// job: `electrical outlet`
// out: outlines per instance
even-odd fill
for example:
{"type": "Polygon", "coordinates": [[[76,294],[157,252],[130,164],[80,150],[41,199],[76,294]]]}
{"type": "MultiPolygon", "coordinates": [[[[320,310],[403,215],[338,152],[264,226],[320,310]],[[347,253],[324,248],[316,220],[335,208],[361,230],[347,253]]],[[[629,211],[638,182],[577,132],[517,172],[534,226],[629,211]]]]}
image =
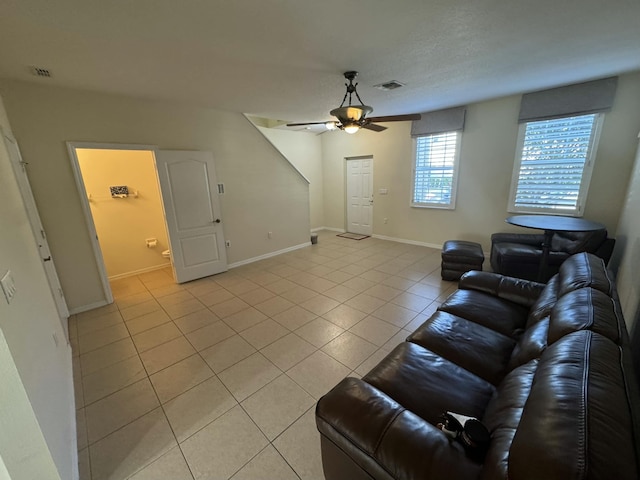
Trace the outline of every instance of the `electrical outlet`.
{"type": "Polygon", "coordinates": [[[232,246],[231,245],[231,244],[230,240],[226,240],[225,242],[225,246],[228,247],[232,246]]]}
{"type": "Polygon", "coordinates": [[[388,218],[384,218],[383,221],[384,224],[387,224],[388,222],[388,218]]]}
{"type": "Polygon", "coordinates": [[[271,239],[272,237],[272,233],[270,230],[268,233],[268,238],[271,239]]]}
{"type": "Polygon", "coordinates": [[[4,293],[7,303],[10,304],[16,292],[16,288],[15,285],[14,280],[11,274],[11,271],[7,271],[0,281],[0,284],[4,293]]]}

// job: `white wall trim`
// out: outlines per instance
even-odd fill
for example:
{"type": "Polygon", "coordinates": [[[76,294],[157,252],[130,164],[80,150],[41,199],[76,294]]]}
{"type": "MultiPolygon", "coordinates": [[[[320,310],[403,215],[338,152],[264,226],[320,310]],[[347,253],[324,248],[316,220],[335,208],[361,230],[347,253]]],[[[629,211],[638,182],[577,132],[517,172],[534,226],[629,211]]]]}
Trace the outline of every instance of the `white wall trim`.
{"type": "Polygon", "coordinates": [[[280,250],[272,252],[262,255],[243,260],[229,264],[227,268],[231,269],[272,257],[299,249],[304,248],[311,245],[311,241],[301,244],[297,245],[280,250]]]}
{"type": "Polygon", "coordinates": [[[137,275],[153,271],[162,269],[167,267],[171,267],[171,263],[168,262],[163,264],[153,266],[133,271],[115,275],[107,277],[110,281],[128,277],[137,275]]]}
{"type": "Polygon", "coordinates": [[[436,249],[440,250],[442,249],[442,245],[418,241],[387,236],[375,234],[373,234],[372,237],[378,239],[392,241],[407,244],[427,247],[436,249]]]}
{"type": "Polygon", "coordinates": [[[70,315],[74,315],[80,313],[91,310],[110,304],[112,302],[107,302],[106,300],[103,300],[89,304],[80,306],[70,309],[70,315]]]}
{"type": "Polygon", "coordinates": [[[311,229],[311,232],[317,232],[323,230],[333,231],[341,233],[345,233],[346,231],[343,229],[331,227],[321,226],[323,227],[318,227],[311,229]]]}

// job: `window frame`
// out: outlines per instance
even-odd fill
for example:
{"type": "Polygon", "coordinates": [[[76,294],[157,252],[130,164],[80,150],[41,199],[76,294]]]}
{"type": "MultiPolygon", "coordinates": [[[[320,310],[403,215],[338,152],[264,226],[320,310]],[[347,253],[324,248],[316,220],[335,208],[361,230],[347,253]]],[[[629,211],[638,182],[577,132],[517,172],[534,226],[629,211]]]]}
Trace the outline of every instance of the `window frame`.
{"type": "Polygon", "coordinates": [[[594,115],[594,121],[585,161],[575,209],[571,210],[554,208],[536,208],[516,207],[515,202],[518,185],[520,170],[522,162],[522,152],[524,145],[527,124],[544,120],[534,120],[520,123],[519,128],[516,146],[516,150],[512,175],[507,210],[510,213],[533,214],[560,215],[564,216],[583,217],[591,179],[596,158],[596,153],[598,146],[604,118],[604,113],[592,113],[588,114],[570,114],[552,119],[557,120],[575,117],[594,115]]]}
{"type": "Polygon", "coordinates": [[[462,130],[450,130],[442,132],[415,136],[413,139],[412,166],[410,206],[416,208],[430,208],[437,209],[454,210],[456,206],[457,188],[459,175],[462,137],[462,130]],[[456,134],[455,151],[453,163],[453,169],[450,202],[447,204],[432,202],[414,202],[416,185],[418,138],[431,137],[439,135],[445,135],[447,134],[456,134]]]}

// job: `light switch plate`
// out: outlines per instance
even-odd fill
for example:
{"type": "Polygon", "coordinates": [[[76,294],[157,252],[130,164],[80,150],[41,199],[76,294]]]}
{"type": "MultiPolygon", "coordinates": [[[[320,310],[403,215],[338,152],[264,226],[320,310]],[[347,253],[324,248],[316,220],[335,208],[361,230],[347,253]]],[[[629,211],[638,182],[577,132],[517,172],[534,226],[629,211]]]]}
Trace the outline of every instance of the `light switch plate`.
{"type": "Polygon", "coordinates": [[[11,271],[7,271],[0,281],[1,286],[7,302],[9,304],[15,295],[16,289],[13,278],[11,274],[11,271]]]}

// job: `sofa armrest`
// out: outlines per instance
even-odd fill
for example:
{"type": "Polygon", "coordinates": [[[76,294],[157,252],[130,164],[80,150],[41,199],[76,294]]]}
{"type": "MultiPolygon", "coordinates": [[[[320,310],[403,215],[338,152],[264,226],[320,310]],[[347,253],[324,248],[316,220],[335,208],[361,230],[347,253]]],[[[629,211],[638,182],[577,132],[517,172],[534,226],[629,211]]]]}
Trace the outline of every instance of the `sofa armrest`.
{"type": "Polygon", "coordinates": [[[491,236],[492,245],[494,243],[516,243],[529,245],[534,246],[541,247],[544,239],[544,234],[528,234],[506,233],[494,233],[491,236]]]}
{"type": "Polygon", "coordinates": [[[510,277],[499,274],[489,272],[473,271],[469,271],[462,276],[458,285],[458,289],[477,290],[510,301],[528,308],[532,306],[538,298],[546,285],[542,283],[510,277]]]}
{"type": "MultiPolygon", "coordinates": [[[[386,479],[413,478],[477,478],[482,466],[468,458],[460,444],[449,439],[437,428],[406,409],[382,392],[360,379],[346,378],[319,401],[316,408],[316,422],[319,431],[328,442],[323,442],[323,460],[333,455],[326,448],[337,448],[346,463],[352,462],[371,476],[366,478],[386,479]]],[[[345,471],[335,466],[325,469],[326,480],[343,480],[345,471]]]]}

